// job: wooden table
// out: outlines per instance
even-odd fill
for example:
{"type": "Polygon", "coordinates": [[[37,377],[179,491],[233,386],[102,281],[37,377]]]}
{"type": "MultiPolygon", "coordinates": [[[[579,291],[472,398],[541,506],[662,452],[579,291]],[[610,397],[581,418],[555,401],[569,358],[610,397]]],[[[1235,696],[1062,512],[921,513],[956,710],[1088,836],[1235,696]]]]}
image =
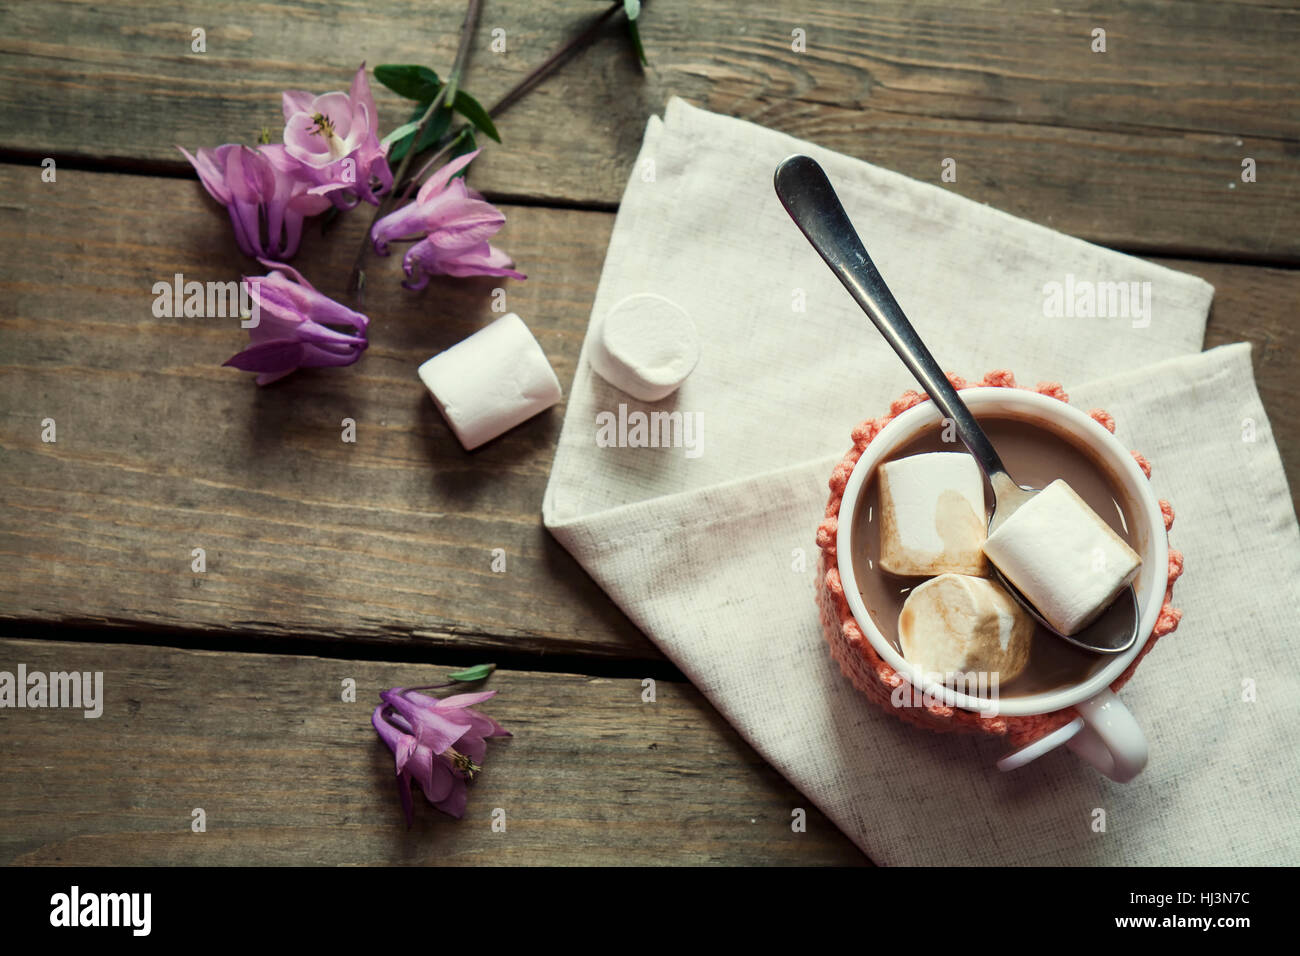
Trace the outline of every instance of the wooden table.
{"type": "MultiPolygon", "coordinates": [[[[859,851],[744,743],[540,526],[540,503],[564,409],[560,406],[472,455],[462,451],[415,378],[414,366],[488,322],[493,280],[438,280],[422,295],[400,289],[395,259],[372,266],[366,310],[375,318],[367,355],[352,369],[304,371],[266,390],[221,364],[244,338],[225,321],[154,318],[152,284],[175,275],[226,281],[252,268],[235,248],[228,223],[174,148],[253,140],[264,124],[278,130],[281,89],[343,89],[360,61],[450,64],[464,6],[443,0],[44,2],[0,5],[0,669],[103,671],[107,702],[99,720],[64,710],[0,712],[0,861],[31,863],[865,863],[859,851]],[[375,741],[367,716],[380,688],[436,682],[452,666],[496,661],[491,712],[517,735],[492,747],[463,822],[445,819],[418,800],[414,831],[402,828],[388,752],[375,741]],[[794,807],[809,810],[807,833],[791,833],[794,807]],[[506,550],[508,574],[490,572],[493,548],[506,550]],[[341,419],[356,419],[356,444],[340,441],[341,419]],[[641,703],[644,677],[658,680],[657,702],[641,703]],[[190,52],[193,28],[206,30],[206,53],[190,52]],[[57,161],[56,183],[41,180],[45,157],[57,161]],[[44,419],[55,419],[57,442],[41,442],[44,419]],[[507,832],[492,831],[493,809],[506,810],[507,832]],[[205,810],[206,833],[192,832],[193,809],[205,810]],[[357,702],[341,700],[346,678],[356,680],[357,702]],[[190,569],[197,548],[206,549],[206,572],[190,569]]],[[[673,94],[936,183],[944,156],[960,163],[954,191],[1054,228],[1202,276],[1217,288],[1206,346],[1246,339],[1293,487],[1300,481],[1300,400],[1296,398],[1300,180],[1300,13],[1268,2],[1135,0],[1086,12],[973,1],[760,4],[729,0],[653,0],[641,18],[650,69],[634,66],[616,18],[598,41],[499,120],[504,141],[474,163],[472,181],[509,216],[502,242],[531,278],[508,284],[510,307],[528,320],[566,388],[571,381],[610,230],[646,121],[673,94]],[[1090,50],[1096,27],[1107,31],[1106,53],[1090,50]],[[1241,181],[1245,157],[1256,160],[1257,182],[1241,181]],[[793,30],[805,30],[806,52],[792,50],[793,30]]],[[[587,0],[535,3],[487,2],[465,86],[490,102],[602,9],[587,0]],[[506,30],[506,54],[486,49],[493,28],[506,30]]],[[[326,237],[311,225],[296,264],[340,299],[366,214],[347,214],[326,237]]],[[[376,88],[384,130],[405,120],[410,106],[376,88]]]]}

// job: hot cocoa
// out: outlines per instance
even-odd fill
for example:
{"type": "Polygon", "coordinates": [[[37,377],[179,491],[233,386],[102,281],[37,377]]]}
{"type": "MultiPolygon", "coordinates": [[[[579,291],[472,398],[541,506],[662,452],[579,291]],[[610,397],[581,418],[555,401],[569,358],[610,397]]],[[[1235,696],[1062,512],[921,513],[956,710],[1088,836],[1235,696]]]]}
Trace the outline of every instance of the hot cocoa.
{"type": "MultiPolygon", "coordinates": [[[[1134,508],[1121,493],[1119,481],[1087,450],[1041,422],[1001,414],[978,418],[1011,475],[1027,486],[1042,488],[1061,478],[1124,542],[1137,549],[1131,530],[1134,508]]],[[[881,633],[904,657],[898,630],[899,615],[909,594],[928,577],[891,574],[881,566],[882,517],[880,503],[879,467],[866,484],[857,512],[853,532],[853,561],[858,589],[868,610],[881,633]]],[[[1000,683],[1000,697],[1027,696],[1077,684],[1105,665],[1106,658],[1073,646],[1035,623],[1030,642],[1029,659],[1017,675],[1000,683]]],[[[891,453],[885,463],[931,452],[965,452],[951,427],[936,423],[891,453]]],[[[992,496],[986,490],[985,513],[992,507],[992,496]]]]}

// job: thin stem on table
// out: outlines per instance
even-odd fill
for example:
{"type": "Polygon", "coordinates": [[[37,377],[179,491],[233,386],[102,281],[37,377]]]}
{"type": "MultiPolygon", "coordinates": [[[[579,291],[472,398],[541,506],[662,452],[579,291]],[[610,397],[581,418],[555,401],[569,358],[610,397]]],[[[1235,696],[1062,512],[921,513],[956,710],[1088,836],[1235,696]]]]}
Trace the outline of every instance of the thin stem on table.
{"type": "MultiPolygon", "coordinates": [[[[467,10],[461,29],[459,45],[448,78],[421,118],[411,143],[417,143],[434,114],[445,103],[452,103],[469,54],[481,7],[481,0],[468,0],[467,10]]],[[[364,265],[368,250],[371,232],[376,222],[387,212],[394,190],[381,200],[362,238],[348,284],[349,293],[355,295],[359,305],[364,303],[364,265]]],[[[394,184],[399,183],[405,174],[414,153],[412,148],[404,156],[393,178],[394,184]]]]}
{"type": "MultiPolygon", "coordinates": [[[[529,73],[486,111],[493,120],[511,106],[541,80],[564,64],[569,58],[594,40],[604,22],[624,7],[623,0],[616,0],[613,4],[593,20],[585,30],[565,43],[529,73]]],[[[405,202],[415,185],[425,178],[432,169],[452,151],[470,127],[466,124],[459,127],[451,137],[420,169],[406,184],[400,200],[405,202]]],[[[394,183],[401,183],[401,176],[395,176],[394,183]]]]}

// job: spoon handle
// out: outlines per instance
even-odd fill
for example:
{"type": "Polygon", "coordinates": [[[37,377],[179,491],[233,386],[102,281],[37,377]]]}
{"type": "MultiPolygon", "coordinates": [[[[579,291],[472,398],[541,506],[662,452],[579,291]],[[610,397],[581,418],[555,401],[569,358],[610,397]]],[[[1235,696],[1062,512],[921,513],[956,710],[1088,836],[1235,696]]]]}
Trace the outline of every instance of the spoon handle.
{"type": "Polygon", "coordinates": [[[912,326],[865,249],[821,166],[808,156],[794,155],[782,161],[775,171],[774,182],[777,195],[792,219],[903,361],[945,417],[953,421],[958,435],[990,480],[1007,472],[989,439],[912,326]]]}

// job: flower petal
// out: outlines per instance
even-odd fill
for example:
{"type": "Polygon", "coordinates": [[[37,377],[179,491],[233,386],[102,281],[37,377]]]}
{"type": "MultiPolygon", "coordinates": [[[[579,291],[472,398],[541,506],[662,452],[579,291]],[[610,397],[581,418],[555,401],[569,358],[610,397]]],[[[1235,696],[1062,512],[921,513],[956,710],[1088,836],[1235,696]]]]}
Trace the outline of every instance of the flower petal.
{"type": "MultiPolygon", "coordinates": [[[[339,91],[335,91],[320,95],[314,101],[311,109],[314,114],[320,114],[328,120],[338,138],[345,141],[349,140],[353,131],[354,117],[353,103],[349,94],[339,91]]],[[[363,126],[361,130],[362,136],[367,131],[363,126]]]]}
{"type": "Polygon", "coordinates": [[[282,93],[282,111],[286,123],[295,113],[305,113],[310,112],[312,102],[314,98],[313,94],[305,91],[287,90],[282,93]]]}
{"type": "Polygon", "coordinates": [[[396,773],[400,775],[404,772],[418,748],[418,744],[414,738],[405,734],[399,741],[395,753],[396,773]]]}
{"type": "Polygon", "coordinates": [[[360,340],[359,344],[350,344],[344,347],[307,343],[303,347],[303,354],[299,366],[304,368],[319,367],[336,367],[354,364],[366,347],[365,340],[360,340]]]}
{"type": "Polygon", "coordinates": [[[223,365],[237,368],[245,371],[264,372],[278,372],[299,367],[303,344],[295,340],[274,340],[253,345],[228,359],[223,365]]]}
{"type": "Polygon", "coordinates": [[[376,254],[383,256],[388,254],[388,242],[421,236],[428,231],[428,217],[418,203],[408,203],[378,220],[371,231],[371,238],[376,254]]]}
{"type": "Polygon", "coordinates": [[[299,285],[314,292],[315,288],[299,271],[285,263],[277,261],[264,257],[258,257],[258,262],[270,270],[286,275],[299,285]]]}
{"type": "Polygon", "coordinates": [[[466,709],[463,713],[470,717],[473,728],[472,733],[484,737],[513,736],[508,732],[502,726],[490,717],[480,712],[466,709]]]}
{"type": "Polygon", "coordinates": [[[313,115],[306,112],[299,112],[289,118],[284,129],[283,143],[289,155],[305,165],[314,168],[319,168],[332,164],[336,159],[330,148],[330,142],[322,133],[313,115]]]}
{"type": "Polygon", "coordinates": [[[359,121],[364,119],[366,133],[373,134],[376,128],[377,112],[363,61],[354,75],[351,85],[349,95],[354,114],[353,125],[354,130],[359,121]]]}
{"type": "Polygon", "coordinates": [[[481,147],[449,161],[437,170],[423,185],[417,195],[417,202],[424,202],[443,190],[451,180],[454,175],[469,164],[480,153],[481,147]]]}
{"type": "Polygon", "coordinates": [[[369,317],[354,311],[319,292],[296,271],[278,264],[271,266],[274,271],[263,278],[257,285],[258,301],[265,307],[280,308],[323,324],[346,325],[363,333],[369,326],[369,317]],[[290,281],[283,273],[292,273],[293,278],[301,281],[290,281]]]}
{"type": "Polygon", "coordinates": [[[505,215],[489,203],[467,198],[456,201],[447,208],[441,211],[445,217],[430,230],[429,239],[442,249],[459,249],[473,246],[486,241],[498,232],[505,221],[505,215]]]}
{"type": "Polygon", "coordinates": [[[395,752],[402,732],[388,723],[384,716],[385,704],[379,704],[372,713],[372,725],[378,733],[380,738],[391,750],[395,752]]]}
{"type": "Polygon", "coordinates": [[[457,819],[463,818],[467,801],[467,786],[463,779],[456,777],[453,781],[453,786],[451,792],[446,799],[434,805],[437,809],[457,819]]]}
{"type": "Polygon", "coordinates": [[[441,754],[455,743],[470,727],[469,723],[456,721],[427,708],[422,707],[404,697],[400,692],[386,691],[379,696],[387,703],[411,725],[418,740],[437,754],[441,754]]]}
{"type": "Polygon", "coordinates": [[[431,698],[435,702],[435,710],[444,711],[467,707],[490,699],[497,695],[498,691],[492,690],[488,691],[474,692],[450,696],[443,698],[431,698]]]}
{"type": "Polygon", "coordinates": [[[482,767],[486,758],[486,744],[484,738],[471,732],[462,737],[456,744],[456,750],[471,759],[476,764],[482,767]]]}
{"type": "Polygon", "coordinates": [[[428,761],[422,763],[420,768],[423,775],[416,778],[429,802],[435,805],[448,798],[457,780],[456,776],[444,758],[434,756],[427,748],[423,748],[429,756],[428,761]]]}
{"type": "Polygon", "coordinates": [[[224,182],[224,156],[219,150],[226,150],[234,144],[227,144],[216,151],[200,148],[196,157],[181,147],[177,147],[194,167],[199,176],[201,182],[211,196],[226,205],[230,200],[230,193],[224,182]]]}
{"type": "Polygon", "coordinates": [[[261,251],[259,220],[257,206],[233,201],[227,205],[227,211],[234,230],[237,244],[244,255],[255,256],[261,251]]]}
{"type": "Polygon", "coordinates": [[[414,816],[413,801],[411,791],[411,781],[409,775],[400,775],[397,780],[400,798],[408,830],[413,826],[414,816]]]}
{"type": "Polygon", "coordinates": [[[439,262],[441,269],[445,274],[455,277],[464,277],[478,275],[491,275],[506,276],[522,280],[526,279],[526,275],[515,270],[513,261],[504,251],[485,243],[473,249],[458,252],[451,256],[445,256],[439,262]]]}

